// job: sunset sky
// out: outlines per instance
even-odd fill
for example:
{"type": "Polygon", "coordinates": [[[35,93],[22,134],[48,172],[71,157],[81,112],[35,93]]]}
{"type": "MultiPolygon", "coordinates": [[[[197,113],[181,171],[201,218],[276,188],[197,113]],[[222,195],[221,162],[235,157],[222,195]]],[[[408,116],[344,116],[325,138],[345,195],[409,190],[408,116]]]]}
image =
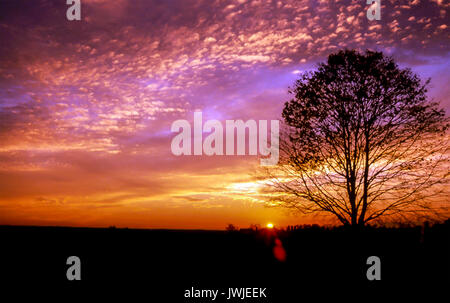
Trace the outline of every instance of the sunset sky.
{"type": "Polygon", "coordinates": [[[293,216],[279,209],[268,209],[263,206],[264,197],[251,173],[260,164],[256,156],[173,156],[171,150],[171,123],[178,119],[192,120],[194,110],[203,111],[203,120],[250,119],[279,119],[283,105],[289,98],[287,91],[301,73],[312,69],[334,51],[345,48],[380,50],[393,56],[402,67],[409,67],[424,79],[431,77],[429,96],[450,112],[449,2],[443,0],[381,1],[381,21],[368,21],[366,0],[339,1],[188,0],[147,1],[143,0],[82,0],[81,21],[67,21],[65,0],[0,0],[0,224],[134,227],[223,229],[229,222],[242,227],[273,222],[275,226],[316,222],[314,218],[293,216]]]}

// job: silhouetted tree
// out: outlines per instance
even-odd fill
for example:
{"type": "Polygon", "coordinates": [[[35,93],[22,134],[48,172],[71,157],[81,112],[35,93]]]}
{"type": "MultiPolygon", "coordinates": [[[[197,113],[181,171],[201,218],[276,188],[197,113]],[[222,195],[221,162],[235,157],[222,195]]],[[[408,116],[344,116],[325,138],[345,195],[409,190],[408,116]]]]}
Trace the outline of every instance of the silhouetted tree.
{"type": "Polygon", "coordinates": [[[237,231],[238,229],[235,225],[231,224],[228,224],[226,228],[226,230],[230,232],[237,231]]]}
{"type": "Polygon", "coordinates": [[[331,213],[345,225],[361,226],[370,221],[389,216],[409,218],[413,215],[434,215],[446,210],[444,204],[433,203],[444,188],[443,184],[448,176],[448,119],[437,103],[428,101],[426,95],[429,80],[422,84],[420,78],[408,69],[401,69],[392,58],[384,56],[381,52],[367,51],[363,53],[347,50],[329,55],[327,62],[319,64],[317,71],[304,73],[289,92],[295,97],[286,103],[282,115],[285,125],[280,141],[280,163],[276,166],[266,168],[264,176],[273,193],[268,205],[292,208],[305,213],[324,212],[331,213]]]}

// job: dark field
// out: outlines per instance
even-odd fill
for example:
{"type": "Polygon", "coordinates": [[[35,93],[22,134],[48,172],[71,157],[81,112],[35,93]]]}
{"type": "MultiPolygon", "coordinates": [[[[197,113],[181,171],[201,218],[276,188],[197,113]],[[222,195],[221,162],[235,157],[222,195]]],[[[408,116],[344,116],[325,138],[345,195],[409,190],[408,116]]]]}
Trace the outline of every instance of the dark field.
{"type": "Polygon", "coordinates": [[[66,294],[87,296],[91,291],[103,298],[125,295],[132,301],[131,297],[139,296],[141,302],[311,302],[302,299],[312,296],[319,301],[324,298],[352,299],[356,290],[363,291],[367,296],[395,294],[401,297],[418,293],[433,294],[443,291],[448,294],[449,278],[449,224],[448,223],[425,228],[367,229],[360,231],[337,228],[330,230],[310,227],[292,231],[261,230],[257,232],[194,231],[72,228],[46,227],[0,227],[2,290],[11,290],[13,285],[25,289],[36,285],[44,293],[62,292],[66,294]],[[250,298],[225,300],[228,296],[220,296],[214,301],[208,298],[184,298],[185,290],[192,289],[215,289],[228,294],[228,288],[252,287],[266,288],[267,299],[250,298]],[[381,258],[381,281],[368,281],[366,277],[366,259],[373,255],[381,258]],[[69,256],[78,256],[81,260],[81,281],[67,281],[66,276],[66,261],[69,256]],[[274,257],[273,250],[276,237],[280,240],[286,252],[287,259],[282,263],[274,257]]]}

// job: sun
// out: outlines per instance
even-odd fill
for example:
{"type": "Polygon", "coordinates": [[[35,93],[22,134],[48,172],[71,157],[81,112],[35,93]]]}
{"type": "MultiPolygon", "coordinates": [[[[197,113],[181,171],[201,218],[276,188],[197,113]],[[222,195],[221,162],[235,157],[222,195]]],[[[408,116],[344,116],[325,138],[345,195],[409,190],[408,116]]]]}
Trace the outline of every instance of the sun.
{"type": "Polygon", "coordinates": [[[267,226],[267,228],[271,229],[275,226],[271,223],[269,223],[265,226],[267,226]]]}

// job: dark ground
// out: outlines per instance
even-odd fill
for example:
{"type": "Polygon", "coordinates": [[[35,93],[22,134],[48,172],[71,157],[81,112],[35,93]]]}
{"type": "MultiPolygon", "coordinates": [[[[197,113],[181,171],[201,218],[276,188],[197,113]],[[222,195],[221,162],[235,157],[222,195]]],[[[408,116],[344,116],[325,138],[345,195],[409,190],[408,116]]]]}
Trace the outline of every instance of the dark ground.
{"type": "Polygon", "coordinates": [[[447,223],[427,228],[423,231],[419,228],[376,229],[372,228],[357,232],[341,228],[331,230],[308,228],[289,232],[264,230],[257,232],[193,231],[163,230],[103,229],[44,227],[18,227],[0,226],[0,274],[3,280],[0,286],[1,293],[20,287],[21,291],[14,294],[27,293],[29,286],[40,290],[34,296],[62,293],[64,297],[77,295],[83,298],[92,298],[92,293],[101,298],[125,296],[128,302],[135,301],[130,298],[139,296],[139,302],[191,302],[195,303],[216,302],[320,302],[324,299],[335,298],[337,302],[355,299],[356,290],[368,297],[381,297],[394,294],[401,298],[422,293],[429,295],[442,291],[448,295],[450,269],[449,262],[449,220],[447,223]],[[228,294],[228,288],[241,287],[258,287],[267,288],[267,299],[225,300],[226,295],[215,301],[208,299],[184,298],[185,289],[217,289],[228,294]],[[74,255],[81,259],[81,281],[66,281],[66,259],[74,255]],[[366,277],[366,259],[373,255],[381,258],[381,281],[368,281],[366,277]],[[276,236],[280,239],[287,253],[286,262],[280,262],[274,258],[273,247],[276,236]]]}

